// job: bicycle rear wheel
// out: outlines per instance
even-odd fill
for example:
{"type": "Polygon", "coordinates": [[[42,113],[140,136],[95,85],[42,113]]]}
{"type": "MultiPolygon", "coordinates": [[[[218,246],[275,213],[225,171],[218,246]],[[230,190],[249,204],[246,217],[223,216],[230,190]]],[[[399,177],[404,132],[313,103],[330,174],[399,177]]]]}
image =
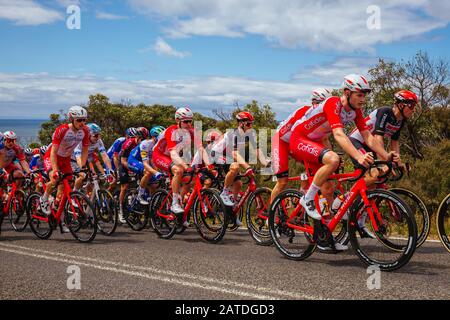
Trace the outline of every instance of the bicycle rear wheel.
{"type": "Polygon", "coordinates": [[[288,222],[301,226],[313,226],[313,220],[306,214],[302,208],[296,216],[292,216],[300,205],[299,202],[303,194],[295,189],[289,189],[280,193],[274,200],[270,207],[269,214],[269,231],[273,242],[280,253],[289,259],[299,261],[308,258],[314,251],[316,247],[311,234],[299,231],[287,225],[288,222]]]}
{"type": "Polygon", "coordinates": [[[24,231],[29,221],[28,216],[26,213],[26,195],[24,191],[20,190],[16,190],[14,195],[12,195],[9,208],[9,219],[11,224],[13,228],[16,232],[20,232],[24,231]]]}
{"type": "Polygon", "coordinates": [[[228,216],[227,209],[220,197],[219,192],[214,189],[201,189],[201,201],[199,196],[194,204],[194,222],[198,232],[204,240],[210,243],[218,243],[224,236],[227,230],[228,224],[228,216]]]}
{"type": "Polygon", "coordinates": [[[273,243],[272,239],[270,235],[268,219],[269,217],[269,210],[271,193],[271,189],[267,188],[258,188],[255,192],[250,195],[247,206],[246,211],[246,218],[248,230],[250,234],[254,240],[257,244],[267,246],[273,243]]]}
{"type": "Polygon", "coordinates": [[[102,234],[108,236],[112,235],[115,231],[117,227],[118,221],[118,213],[117,209],[115,205],[115,199],[109,191],[105,190],[98,190],[98,199],[95,199],[95,210],[97,217],[98,228],[102,234]]]}
{"type": "Polygon", "coordinates": [[[123,208],[126,220],[131,229],[135,231],[142,231],[145,227],[147,225],[148,219],[147,209],[146,206],[141,205],[138,199],[138,190],[133,188],[128,190],[125,197],[123,208]]]}
{"type": "Polygon", "coordinates": [[[436,217],[436,223],[439,237],[442,243],[450,253],[450,237],[449,239],[450,233],[450,194],[448,194],[441,203],[438,210],[436,217]]]}
{"type": "Polygon", "coordinates": [[[430,232],[431,221],[430,216],[425,204],[423,202],[416,194],[409,190],[401,188],[393,188],[388,190],[393,192],[399,196],[407,203],[413,214],[416,222],[418,234],[416,248],[419,248],[426,240],[430,232]]]}
{"type": "Polygon", "coordinates": [[[417,239],[417,230],[414,217],[408,206],[402,199],[392,192],[384,190],[367,191],[367,195],[374,212],[378,211],[382,218],[382,222],[377,220],[375,212],[374,214],[376,221],[372,221],[364,204],[361,198],[356,200],[351,212],[348,223],[348,229],[350,241],[357,256],[367,265],[376,265],[383,271],[393,271],[398,269],[408,263],[415,251],[417,239]],[[374,236],[374,238],[367,237],[363,237],[360,224],[363,224],[374,236]],[[368,214],[366,219],[360,219],[362,214],[368,214]],[[378,227],[378,231],[375,231],[374,222],[378,227]]]}
{"type": "Polygon", "coordinates": [[[170,208],[172,201],[172,196],[167,190],[163,189],[158,189],[153,195],[149,205],[150,211],[150,222],[153,229],[157,234],[160,238],[167,239],[171,238],[175,235],[178,226],[177,219],[176,215],[171,212],[170,208]]]}
{"type": "Polygon", "coordinates": [[[77,191],[75,191],[70,194],[70,198],[66,202],[64,212],[64,220],[74,238],[80,242],[85,243],[93,241],[97,233],[98,227],[97,219],[94,207],[86,195],[77,191]]]}
{"type": "Polygon", "coordinates": [[[27,200],[26,207],[27,214],[29,218],[29,224],[32,231],[37,237],[44,240],[49,239],[53,232],[53,228],[51,223],[46,215],[42,211],[40,205],[40,199],[41,195],[38,193],[33,193],[28,196],[27,200]]]}

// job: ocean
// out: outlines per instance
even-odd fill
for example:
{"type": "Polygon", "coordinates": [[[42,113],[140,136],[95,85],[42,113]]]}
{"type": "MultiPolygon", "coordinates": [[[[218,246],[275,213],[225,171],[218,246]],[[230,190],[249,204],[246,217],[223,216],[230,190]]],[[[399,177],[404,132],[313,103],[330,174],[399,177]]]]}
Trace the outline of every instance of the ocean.
{"type": "Polygon", "coordinates": [[[49,120],[31,120],[9,119],[0,119],[0,131],[3,132],[11,130],[17,134],[19,144],[24,147],[28,147],[29,144],[33,142],[39,142],[38,135],[39,130],[42,123],[49,120]]]}

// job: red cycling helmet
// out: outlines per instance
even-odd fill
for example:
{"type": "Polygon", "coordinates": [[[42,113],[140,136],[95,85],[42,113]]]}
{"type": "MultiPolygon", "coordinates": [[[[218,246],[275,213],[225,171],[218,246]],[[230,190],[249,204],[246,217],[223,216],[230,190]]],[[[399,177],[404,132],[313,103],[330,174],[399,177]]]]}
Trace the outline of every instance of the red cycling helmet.
{"type": "Polygon", "coordinates": [[[149,135],[149,130],[147,128],[143,127],[139,127],[138,129],[137,127],[138,135],[143,139],[147,139],[149,135]]]}
{"type": "Polygon", "coordinates": [[[413,102],[416,104],[420,103],[419,102],[419,100],[417,96],[414,92],[407,90],[401,90],[394,95],[397,102],[403,103],[404,102],[409,103],[413,102]]]}
{"type": "Polygon", "coordinates": [[[206,142],[210,142],[217,141],[220,137],[221,136],[218,132],[214,131],[213,131],[209,133],[208,133],[205,140],[206,142]]]}
{"type": "Polygon", "coordinates": [[[39,155],[40,153],[40,148],[37,148],[33,149],[33,155],[39,155]]]}
{"type": "Polygon", "coordinates": [[[239,121],[249,121],[253,122],[254,121],[254,117],[253,116],[250,112],[244,111],[242,112],[241,112],[236,115],[236,119],[239,121]]]}

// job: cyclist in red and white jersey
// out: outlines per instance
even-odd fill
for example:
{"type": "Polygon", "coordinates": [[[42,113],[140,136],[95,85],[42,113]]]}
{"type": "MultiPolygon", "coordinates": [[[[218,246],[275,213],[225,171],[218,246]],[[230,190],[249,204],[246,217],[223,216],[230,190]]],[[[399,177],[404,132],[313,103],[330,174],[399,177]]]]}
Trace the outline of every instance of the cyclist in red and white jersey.
{"type": "MultiPolygon", "coordinates": [[[[12,131],[8,131],[3,133],[3,140],[0,141],[0,168],[4,169],[5,172],[10,175],[13,174],[13,178],[21,178],[25,177],[23,173],[30,174],[29,164],[27,163],[23,149],[17,144],[17,135],[12,131]],[[19,165],[15,163],[17,159],[21,163],[19,165]]],[[[18,185],[20,185],[20,180],[18,180],[18,185]]]]}
{"type": "MultiPolygon", "coordinates": [[[[86,110],[79,106],[72,106],[68,112],[68,117],[71,123],[61,125],[57,128],[52,137],[52,144],[48,149],[44,157],[44,168],[48,173],[50,181],[47,185],[45,193],[41,198],[41,208],[44,213],[49,214],[51,213],[49,202],[48,200],[53,191],[55,185],[59,178],[59,173],[68,174],[72,173],[71,160],[71,156],[78,144],[82,143],[81,163],[83,167],[86,165],[89,145],[89,130],[86,124],[88,114],[86,110]]],[[[64,186],[61,184],[58,189],[58,193],[57,197],[59,197],[64,186]]]]}
{"type": "MultiPolygon", "coordinates": [[[[203,160],[207,166],[211,169],[210,163],[207,155],[202,145],[202,139],[194,140],[194,130],[192,126],[194,113],[188,108],[184,107],[178,109],[175,114],[176,124],[169,127],[164,131],[160,139],[153,149],[152,160],[153,165],[165,172],[173,174],[172,185],[171,184],[173,197],[171,211],[177,214],[183,213],[184,209],[181,204],[183,197],[189,190],[190,185],[181,186],[182,177],[185,172],[191,172],[193,168],[189,165],[192,161],[191,152],[192,143],[194,143],[194,147],[202,153],[203,160]]],[[[189,225],[188,221],[184,221],[185,226],[189,225]]]]}
{"type": "MultiPolygon", "coordinates": [[[[282,191],[288,186],[289,166],[289,158],[290,150],[289,143],[292,132],[292,128],[296,122],[302,118],[311,106],[304,106],[299,108],[280,124],[276,130],[276,132],[272,139],[272,163],[273,171],[277,178],[277,182],[271,193],[271,202],[282,191]]],[[[314,90],[313,89],[311,100],[313,108],[317,107],[321,102],[332,96],[332,92],[325,88],[319,88],[314,90]]]]}
{"type": "MultiPolygon", "coordinates": [[[[315,196],[331,174],[339,167],[340,157],[332,150],[327,138],[332,133],[335,140],[347,154],[356,159],[359,165],[367,167],[375,160],[371,153],[362,154],[355,148],[343,130],[344,125],[354,122],[368,146],[384,158],[389,158],[389,154],[384,149],[372,136],[366,125],[362,110],[366,102],[366,97],[371,91],[369,83],[363,76],[352,74],[344,78],[342,97],[330,97],[317,107],[309,109],[301,120],[294,125],[290,143],[290,149],[293,157],[298,161],[307,161],[315,172],[313,182],[303,198],[299,201],[309,216],[319,221],[322,217],[316,209],[314,201],[315,196]]],[[[340,250],[337,243],[336,249],[340,250]]],[[[342,250],[347,249],[343,245],[342,250]]]]}
{"type": "MultiPolygon", "coordinates": [[[[252,128],[254,118],[252,114],[246,110],[235,115],[238,122],[238,128],[234,130],[227,130],[222,140],[213,147],[214,154],[213,155],[214,158],[225,156],[226,160],[226,163],[230,165],[224,181],[224,188],[221,194],[221,198],[226,206],[234,206],[235,202],[238,198],[238,194],[242,185],[240,184],[235,185],[235,180],[239,172],[239,168],[242,167],[245,171],[245,176],[254,176],[253,170],[249,164],[249,154],[245,151],[247,142],[252,146],[263,166],[267,167],[270,163],[259,148],[257,144],[256,133],[252,128]],[[240,189],[236,188],[237,185],[240,189]]],[[[240,226],[243,224],[236,215],[236,225],[240,226]]]]}

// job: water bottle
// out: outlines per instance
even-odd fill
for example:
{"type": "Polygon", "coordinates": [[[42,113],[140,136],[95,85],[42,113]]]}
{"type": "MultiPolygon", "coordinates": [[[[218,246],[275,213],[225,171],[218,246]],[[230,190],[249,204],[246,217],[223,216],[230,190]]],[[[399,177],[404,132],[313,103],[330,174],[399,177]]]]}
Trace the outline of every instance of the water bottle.
{"type": "MultiPolygon", "coordinates": [[[[344,201],[345,197],[342,195],[338,195],[334,200],[331,207],[331,212],[334,214],[336,214],[341,207],[344,201]]],[[[349,219],[348,218],[348,214],[346,213],[342,219],[345,220],[349,219]]]]}

